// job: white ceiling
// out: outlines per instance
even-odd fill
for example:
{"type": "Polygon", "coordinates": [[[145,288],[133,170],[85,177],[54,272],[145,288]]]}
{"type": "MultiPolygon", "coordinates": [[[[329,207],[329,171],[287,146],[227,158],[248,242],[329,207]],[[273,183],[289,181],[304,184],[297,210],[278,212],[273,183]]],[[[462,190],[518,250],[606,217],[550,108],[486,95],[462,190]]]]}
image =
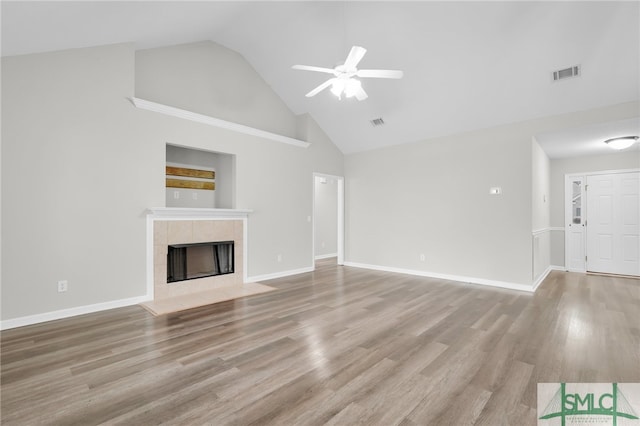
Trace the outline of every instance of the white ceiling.
{"type": "MultiPolygon", "coordinates": [[[[640,118],[630,119],[600,123],[574,128],[569,128],[553,132],[536,134],[536,139],[542,148],[550,158],[568,158],[585,155],[609,154],[615,152],[604,143],[604,141],[615,137],[634,136],[640,135],[640,118]]],[[[637,143],[626,150],[640,152],[640,144],[637,143]]]]}
{"type": "MultiPolygon", "coordinates": [[[[296,115],[309,112],[343,152],[349,153],[536,118],[588,109],[640,99],[640,2],[335,2],[331,1],[311,2],[212,2],[140,2],[10,2],[2,1],[2,56],[133,41],[139,49],[211,39],[242,54],[296,115]],[[326,79],[326,74],[291,70],[293,64],[333,67],[344,60],[352,44],[369,49],[359,67],[402,69],[406,76],[401,80],[362,80],[369,97],[361,103],[354,99],[337,100],[328,90],[310,99],[303,95],[326,79]],[[581,77],[552,84],[551,71],[577,64],[582,66],[581,77]],[[368,121],[382,116],[386,125],[374,128],[368,121]]],[[[560,145],[567,136],[560,132],[542,137],[547,147],[560,145]]],[[[576,156],[594,152],[576,149],[576,156]]],[[[618,131],[613,122],[607,131],[618,131]]],[[[606,135],[602,127],[598,137],[606,135]]]]}

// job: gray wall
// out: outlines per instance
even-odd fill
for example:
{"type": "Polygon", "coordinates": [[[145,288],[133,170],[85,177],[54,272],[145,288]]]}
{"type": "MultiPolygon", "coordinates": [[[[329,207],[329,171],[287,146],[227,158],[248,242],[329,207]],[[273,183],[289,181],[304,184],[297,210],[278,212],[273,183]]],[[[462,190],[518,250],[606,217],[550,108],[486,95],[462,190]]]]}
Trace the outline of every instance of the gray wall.
{"type": "Polygon", "coordinates": [[[315,256],[337,255],[337,207],[338,186],[336,179],[325,177],[326,183],[322,183],[320,177],[316,177],[314,184],[315,193],[314,212],[315,242],[315,256]]]}
{"type": "MultiPolygon", "coordinates": [[[[603,155],[588,156],[565,159],[555,159],[550,161],[550,191],[551,199],[550,222],[552,228],[564,228],[564,178],[565,174],[640,168],[640,151],[626,151],[603,155]]],[[[565,263],[564,248],[565,250],[564,231],[554,230],[551,236],[551,264],[560,267],[564,267],[565,263]]]]}
{"type": "Polygon", "coordinates": [[[155,64],[136,71],[136,53],[132,44],[126,44],[2,58],[2,230],[2,320],[142,296],[146,293],[146,208],[165,205],[165,157],[166,143],[236,155],[236,208],[254,209],[248,220],[248,276],[284,272],[312,266],[312,229],[306,218],[312,214],[313,172],[343,175],[343,156],[309,116],[296,117],[282,109],[282,103],[240,56],[210,42],[144,52],[144,56],[155,64]],[[176,106],[198,112],[220,111],[231,105],[223,118],[259,127],[263,119],[269,121],[269,130],[289,135],[300,127],[307,136],[311,147],[299,148],[135,108],[128,99],[135,95],[157,101],[169,102],[162,89],[173,90],[172,83],[155,84],[155,69],[170,68],[183,99],[176,106]],[[225,96],[202,98],[203,87],[216,93],[238,93],[245,95],[232,100],[225,96]],[[63,279],[69,280],[69,292],[57,293],[56,282],[63,279]],[[226,73],[224,82],[212,77],[218,69],[226,73]],[[192,49],[206,53],[207,61],[199,61],[192,49]],[[242,92],[246,86],[258,88],[252,95],[242,92]],[[171,64],[181,58],[192,63],[171,64]],[[134,86],[146,87],[143,93],[137,91],[134,86]],[[282,253],[282,262],[277,262],[276,255],[282,253]]]}

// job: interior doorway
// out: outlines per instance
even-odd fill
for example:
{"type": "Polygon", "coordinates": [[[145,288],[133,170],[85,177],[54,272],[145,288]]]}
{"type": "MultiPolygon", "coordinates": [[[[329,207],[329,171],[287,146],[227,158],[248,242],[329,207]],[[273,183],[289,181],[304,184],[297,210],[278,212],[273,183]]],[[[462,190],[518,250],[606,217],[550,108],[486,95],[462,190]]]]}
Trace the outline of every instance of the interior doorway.
{"type": "Polygon", "coordinates": [[[312,264],[315,265],[316,260],[335,257],[338,265],[342,265],[344,261],[344,177],[319,173],[313,173],[313,195],[312,236],[313,255],[312,264]]]}
{"type": "Polygon", "coordinates": [[[621,170],[567,175],[565,179],[565,260],[567,271],[588,272],[640,276],[640,170],[621,170]]]}

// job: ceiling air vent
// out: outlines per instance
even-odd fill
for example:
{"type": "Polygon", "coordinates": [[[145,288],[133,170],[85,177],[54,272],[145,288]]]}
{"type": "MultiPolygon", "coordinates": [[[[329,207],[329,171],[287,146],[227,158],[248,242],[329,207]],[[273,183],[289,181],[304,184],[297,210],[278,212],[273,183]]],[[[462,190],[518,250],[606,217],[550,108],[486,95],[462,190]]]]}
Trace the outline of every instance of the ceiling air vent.
{"type": "Polygon", "coordinates": [[[370,122],[374,127],[379,126],[381,126],[385,124],[383,118],[379,117],[381,118],[377,118],[370,120],[370,122]]]}
{"type": "Polygon", "coordinates": [[[579,76],[581,71],[581,65],[576,65],[571,67],[555,71],[552,72],[552,77],[553,81],[558,81],[570,78],[579,76]]]}

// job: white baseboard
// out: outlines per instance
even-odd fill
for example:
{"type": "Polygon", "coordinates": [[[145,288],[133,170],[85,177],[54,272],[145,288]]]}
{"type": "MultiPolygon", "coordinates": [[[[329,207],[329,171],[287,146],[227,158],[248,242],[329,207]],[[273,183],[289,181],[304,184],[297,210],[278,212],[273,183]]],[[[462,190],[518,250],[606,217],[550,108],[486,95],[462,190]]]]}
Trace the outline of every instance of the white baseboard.
{"type": "MultiPolygon", "coordinates": [[[[138,304],[150,300],[148,296],[130,298],[71,308],[39,314],[4,320],[0,322],[0,330],[5,330],[30,325],[91,313],[138,304]]],[[[344,262],[345,266],[382,271],[449,280],[529,292],[534,292],[552,270],[565,271],[563,266],[551,265],[536,281],[532,287],[520,284],[469,277],[390,267],[352,262],[344,262]]],[[[307,267],[299,269],[248,277],[246,282],[256,282],[285,277],[305,273],[312,272],[315,267],[307,267]]],[[[331,258],[336,255],[326,255],[331,258]]]]}
{"type": "Polygon", "coordinates": [[[548,266],[546,270],[536,279],[535,280],[533,284],[533,290],[535,293],[535,291],[553,269],[552,266],[548,266]]]}
{"type": "Polygon", "coordinates": [[[472,277],[454,275],[437,273],[425,271],[413,270],[375,265],[365,264],[354,262],[344,262],[345,266],[384,271],[433,278],[443,279],[461,282],[503,288],[533,293],[535,288],[522,284],[505,282],[472,277]]]}
{"type": "Polygon", "coordinates": [[[0,330],[5,330],[30,325],[66,318],[74,316],[97,312],[117,308],[133,305],[150,300],[147,296],[130,298],[71,308],[38,314],[0,321],[0,330]]]}
{"type": "Polygon", "coordinates": [[[248,277],[246,282],[257,282],[280,278],[300,274],[314,271],[314,267],[312,266],[298,269],[279,272],[248,277]]]}
{"type": "Polygon", "coordinates": [[[329,254],[319,255],[315,256],[315,260],[319,260],[328,258],[337,257],[337,253],[331,253],[333,254],[329,254]]]}

